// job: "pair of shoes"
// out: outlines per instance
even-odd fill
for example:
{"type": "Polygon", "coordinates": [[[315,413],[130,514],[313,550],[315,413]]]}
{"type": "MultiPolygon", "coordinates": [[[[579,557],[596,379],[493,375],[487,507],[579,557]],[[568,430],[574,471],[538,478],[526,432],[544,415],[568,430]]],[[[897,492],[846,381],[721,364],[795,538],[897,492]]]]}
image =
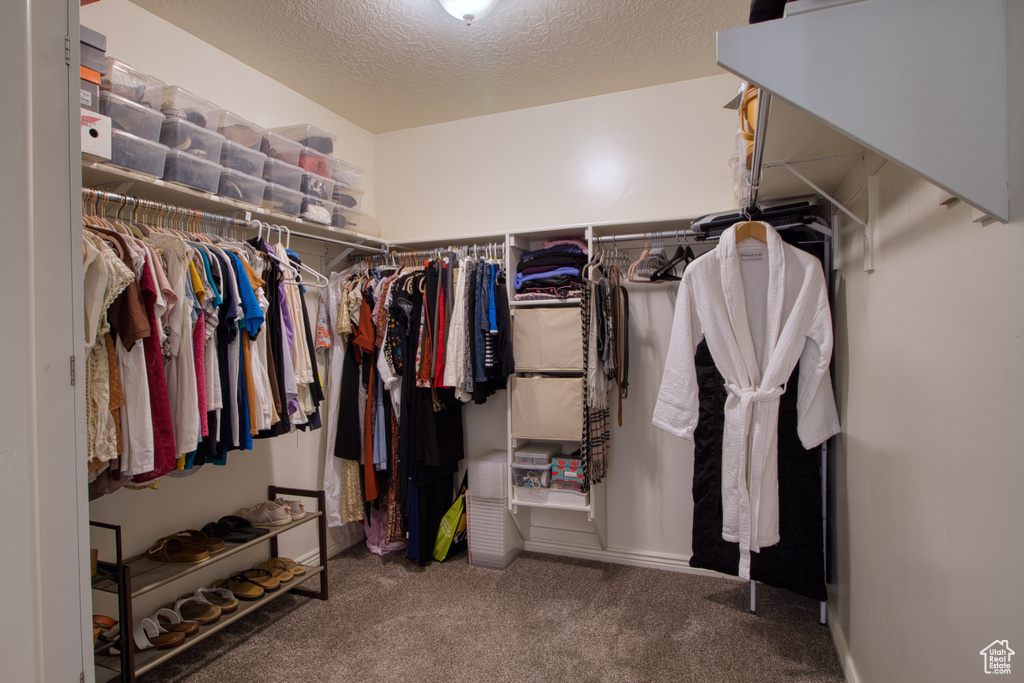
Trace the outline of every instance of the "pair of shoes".
{"type": "Polygon", "coordinates": [[[307,569],[302,565],[289,558],[281,557],[277,557],[260,563],[255,567],[271,571],[276,577],[278,572],[288,577],[286,578],[277,577],[283,582],[289,581],[296,576],[304,575],[307,569]]]}
{"type": "Polygon", "coordinates": [[[220,614],[229,614],[237,610],[239,603],[231,591],[224,588],[206,588],[200,587],[194,594],[181,596],[178,600],[184,600],[191,597],[197,599],[200,604],[205,602],[217,607],[220,609],[220,614]]]}
{"type": "Polygon", "coordinates": [[[175,616],[179,621],[194,622],[198,625],[208,625],[218,621],[223,612],[221,608],[213,603],[204,595],[197,591],[195,594],[182,596],[177,601],[164,605],[158,615],[163,614],[172,624],[179,623],[174,621],[175,616]],[[170,615],[165,614],[170,611],[170,615]]]}
{"type": "Polygon", "coordinates": [[[286,525],[292,522],[289,506],[280,505],[274,501],[264,501],[251,507],[238,510],[235,514],[257,527],[274,527],[286,525]]]}
{"type": "Polygon", "coordinates": [[[229,515],[220,518],[217,522],[210,522],[203,527],[202,532],[207,535],[225,541],[240,543],[248,542],[268,533],[268,529],[255,527],[245,518],[235,515],[229,515]]]}
{"type": "Polygon", "coordinates": [[[223,539],[211,537],[207,534],[197,529],[186,529],[166,537],[166,539],[176,539],[181,541],[187,545],[193,545],[205,550],[211,554],[219,552],[223,550],[225,546],[223,539]]]}
{"type": "Polygon", "coordinates": [[[296,521],[306,516],[305,505],[299,500],[287,500],[282,497],[278,497],[274,502],[280,506],[284,506],[288,509],[292,521],[296,521]]]}
{"type": "MultiPolygon", "coordinates": [[[[214,582],[212,588],[217,589],[225,589],[229,591],[237,598],[241,600],[256,600],[263,596],[266,591],[264,584],[270,585],[269,572],[262,572],[267,575],[262,582],[258,581],[260,574],[255,574],[256,570],[236,573],[225,579],[214,582]]],[[[274,580],[278,582],[274,586],[275,590],[279,585],[279,581],[274,580]]]]}
{"type": "MultiPolygon", "coordinates": [[[[186,637],[185,633],[178,631],[169,631],[161,626],[154,618],[144,618],[134,626],[133,632],[136,653],[154,649],[170,649],[182,645],[186,637]]],[[[109,653],[117,656],[120,652],[117,647],[111,647],[109,653]]]]}
{"type": "Polygon", "coordinates": [[[211,552],[199,546],[187,543],[175,537],[161,538],[156,545],[148,549],[145,553],[146,559],[154,562],[176,564],[196,564],[208,560],[211,552]]]}

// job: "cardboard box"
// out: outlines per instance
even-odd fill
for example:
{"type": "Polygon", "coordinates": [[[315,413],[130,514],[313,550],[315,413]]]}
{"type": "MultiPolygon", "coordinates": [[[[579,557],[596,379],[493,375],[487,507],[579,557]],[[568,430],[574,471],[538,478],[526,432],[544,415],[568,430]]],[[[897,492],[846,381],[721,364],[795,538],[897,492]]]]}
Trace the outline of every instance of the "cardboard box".
{"type": "Polygon", "coordinates": [[[94,70],[84,66],[80,67],[81,75],[81,83],[80,106],[83,108],[98,114],[99,112],[99,100],[100,74],[94,70]]]}
{"type": "Polygon", "coordinates": [[[106,56],[104,51],[83,43],[80,43],[80,61],[81,65],[97,71],[102,75],[106,73],[106,56]]]}
{"type": "Polygon", "coordinates": [[[95,160],[111,160],[111,118],[93,112],[86,109],[81,109],[81,144],[83,157],[95,160]]]}
{"type": "Polygon", "coordinates": [[[557,488],[561,488],[579,491],[582,487],[583,480],[582,465],[582,460],[574,458],[563,458],[557,457],[552,460],[552,485],[559,484],[557,488]]]}
{"type": "MultiPolygon", "coordinates": [[[[106,36],[84,25],[80,25],[80,43],[96,48],[101,51],[106,52],[107,44],[106,36]]],[[[83,2],[82,5],[87,4],[83,2]]]]}

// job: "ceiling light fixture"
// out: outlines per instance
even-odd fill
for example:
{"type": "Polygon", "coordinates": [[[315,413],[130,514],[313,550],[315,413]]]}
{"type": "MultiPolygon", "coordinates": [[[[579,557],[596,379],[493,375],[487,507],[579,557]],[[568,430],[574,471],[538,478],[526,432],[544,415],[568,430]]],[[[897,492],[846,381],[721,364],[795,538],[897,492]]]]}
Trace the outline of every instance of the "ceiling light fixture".
{"type": "Polygon", "coordinates": [[[443,8],[451,15],[456,18],[464,21],[468,24],[485,17],[495,9],[500,0],[438,0],[443,8]]]}

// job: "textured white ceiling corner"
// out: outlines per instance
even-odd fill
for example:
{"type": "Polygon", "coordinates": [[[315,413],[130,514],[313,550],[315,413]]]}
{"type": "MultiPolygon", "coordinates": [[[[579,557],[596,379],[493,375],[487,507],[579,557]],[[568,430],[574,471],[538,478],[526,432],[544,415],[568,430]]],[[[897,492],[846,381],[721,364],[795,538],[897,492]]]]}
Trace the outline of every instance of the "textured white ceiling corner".
{"type": "Polygon", "coordinates": [[[374,134],[696,78],[722,72],[716,65],[715,34],[719,30],[745,24],[750,0],[504,0],[491,15],[469,26],[450,17],[436,0],[131,0],[137,4],[290,87],[374,134]]]}

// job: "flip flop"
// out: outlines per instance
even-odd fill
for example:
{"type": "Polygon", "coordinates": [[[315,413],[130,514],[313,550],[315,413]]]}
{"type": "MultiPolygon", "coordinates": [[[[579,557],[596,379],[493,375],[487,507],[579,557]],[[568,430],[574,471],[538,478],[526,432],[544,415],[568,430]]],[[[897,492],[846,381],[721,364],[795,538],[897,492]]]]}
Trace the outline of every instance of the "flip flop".
{"type": "Polygon", "coordinates": [[[200,597],[220,608],[222,614],[228,614],[233,612],[238,608],[239,602],[232,593],[231,591],[225,588],[200,588],[195,592],[195,597],[200,597]]]}
{"type": "MultiPolygon", "coordinates": [[[[145,618],[134,626],[133,632],[136,652],[140,652],[152,649],[170,649],[181,645],[185,639],[185,634],[177,632],[172,633],[164,631],[156,622],[149,618],[145,618]]],[[[110,654],[119,654],[119,650],[113,646],[110,650],[110,654]]]]}
{"type": "Polygon", "coordinates": [[[160,540],[156,545],[148,549],[145,554],[146,559],[160,563],[183,564],[196,564],[208,560],[210,556],[208,551],[193,545],[189,545],[175,538],[166,538],[160,540]]]}
{"type": "Polygon", "coordinates": [[[219,538],[212,538],[203,532],[196,529],[187,529],[165,538],[179,540],[189,545],[197,546],[205,550],[211,554],[222,551],[225,546],[224,540],[219,538]]]}
{"type": "Polygon", "coordinates": [[[117,625],[117,621],[109,616],[97,614],[93,614],[93,625],[99,628],[101,632],[106,632],[113,628],[117,625]]]}
{"type": "Polygon", "coordinates": [[[219,620],[222,611],[203,597],[193,595],[181,598],[172,604],[164,605],[165,609],[173,610],[182,621],[193,621],[201,625],[211,624],[219,620]]]}
{"type": "Polygon", "coordinates": [[[281,580],[273,576],[271,572],[265,569],[258,568],[254,568],[243,572],[244,576],[254,583],[261,586],[266,591],[272,591],[277,590],[280,586],[281,580]]]}
{"type": "Polygon", "coordinates": [[[272,577],[278,579],[280,583],[288,582],[294,579],[294,574],[284,568],[284,563],[280,562],[276,559],[273,559],[261,562],[256,565],[256,569],[260,569],[270,573],[272,577]]]}
{"type": "Polygon", "coordinates": [[[263,596],[265,592],[263,587],[253,582],[243,574],[239,573],[233,575],[226,579],[214,582],[211,588],[218,589],[222,588],[229,591],[237,598],[241,600],[256,600],[263,596]]]}
{"type": "Polygon", "coordinates": [[[278,557],[271,561],[282,563],[281,564],[282,568],[289,572],[295,576],[300,576],[306,574],[306,568],[292,559],[285,557],[278,557]]]}
{"type": "Polygon", "coordinates": [[[156,613],[153,618],[163,630],[173,633],[177,632],[183,634],[187,637],[193,635],[199,631],[199,622],[183,620],[178,613],[171,609],[167,608],[161,608],[156,613]]]}
{"type": "Polygon", "coordinates": [[[229,515],[221,518],[216,522],[209,523],[202,528],[202,532],[208,536],[231,542],[242,543],[250,541],[269,532],[267,529],[258,529],[252,526],[248,521],[241,517],[233,515],[229,515]]]}

